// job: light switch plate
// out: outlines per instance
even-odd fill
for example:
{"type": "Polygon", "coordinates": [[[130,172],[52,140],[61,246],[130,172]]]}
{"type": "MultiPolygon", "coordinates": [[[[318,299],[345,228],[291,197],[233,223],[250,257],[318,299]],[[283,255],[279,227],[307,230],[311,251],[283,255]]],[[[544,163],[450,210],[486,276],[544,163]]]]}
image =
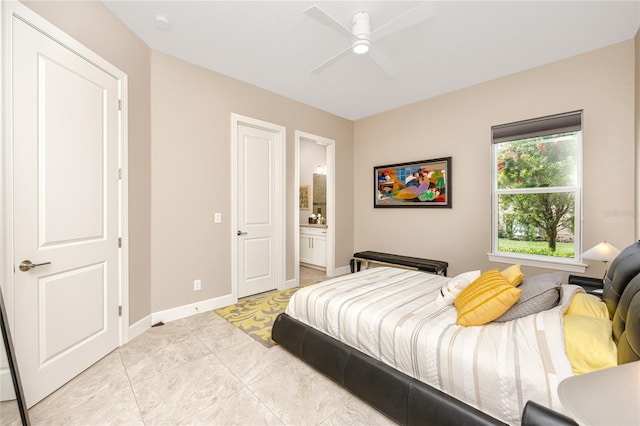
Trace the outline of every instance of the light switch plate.
{"type": "Polygon", "coordinates": [[[221,223],[222,219],[221,217],[221,213],[215,213],[214,216],[214,223],[221,223]]]}

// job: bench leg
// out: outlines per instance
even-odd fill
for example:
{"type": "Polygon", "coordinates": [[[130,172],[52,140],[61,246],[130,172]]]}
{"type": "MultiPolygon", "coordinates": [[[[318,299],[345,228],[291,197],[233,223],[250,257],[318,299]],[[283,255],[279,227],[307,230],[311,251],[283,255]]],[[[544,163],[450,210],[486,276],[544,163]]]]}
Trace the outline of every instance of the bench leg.
{"type": "Polygon", "coordinates": [[[355,271],[355,259],[351,259],[350,262],[350,269],[351,273],[354,273],[355,271]]]}

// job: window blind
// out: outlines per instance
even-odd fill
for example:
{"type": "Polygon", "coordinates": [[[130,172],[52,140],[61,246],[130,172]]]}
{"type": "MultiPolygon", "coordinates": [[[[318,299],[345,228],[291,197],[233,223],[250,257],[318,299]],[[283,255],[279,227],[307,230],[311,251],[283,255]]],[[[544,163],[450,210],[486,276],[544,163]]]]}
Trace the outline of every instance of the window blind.
{"type": "Polygon", "coordinates": [[[495,144],[509,141],[529,138],[581,130],[582,116],[582,110],[560,114],[505,124],[492,126],[492,143],[495,144]]]}

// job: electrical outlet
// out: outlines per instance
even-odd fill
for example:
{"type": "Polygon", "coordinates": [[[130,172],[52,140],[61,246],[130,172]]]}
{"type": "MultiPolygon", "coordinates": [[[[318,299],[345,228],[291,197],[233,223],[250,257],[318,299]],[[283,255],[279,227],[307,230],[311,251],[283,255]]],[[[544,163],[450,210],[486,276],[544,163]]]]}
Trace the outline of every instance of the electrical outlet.
{"type": "Polygon", "coordinates": [[[214,216],[214,223],[221,223],[222,221],[221,213],[215,213],[214,216]]]}
{"type": "Polygon", "coordinates": [[[201,281],[200,279],[196,279],[193,284],[194,286],[194,291],[200,291],[201,289],[201,281]]]}

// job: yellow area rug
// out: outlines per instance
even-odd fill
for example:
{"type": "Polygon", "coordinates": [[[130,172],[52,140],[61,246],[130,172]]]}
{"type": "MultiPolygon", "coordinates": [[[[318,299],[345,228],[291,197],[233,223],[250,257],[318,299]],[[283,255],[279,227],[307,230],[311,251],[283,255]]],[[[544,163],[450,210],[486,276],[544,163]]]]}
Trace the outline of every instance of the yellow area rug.
{"type": "Polygon", "coordinates": [[[251,298],[237,304],[214,310],[219,315],[238,328],[268,348],[276,344],[271,338],[271,333],[272,327],[277,316],[285,310],[291,297],[300,287],[296,287],[287,290],[275,292],[262,297],[251,298]]]}

